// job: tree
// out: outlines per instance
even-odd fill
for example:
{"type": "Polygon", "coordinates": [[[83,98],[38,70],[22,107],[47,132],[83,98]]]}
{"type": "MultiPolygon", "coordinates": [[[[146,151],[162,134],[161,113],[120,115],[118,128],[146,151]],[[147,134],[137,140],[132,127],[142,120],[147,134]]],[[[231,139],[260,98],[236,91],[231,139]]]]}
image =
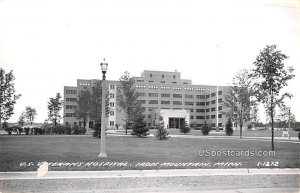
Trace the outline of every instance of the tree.
{"type": "Polygon", "coordinates": [[[15,79],[13,73],[13,71],[8,72],[10,73],[5,73],[5,72],[1,67],[0,70],[0,125],[1,127],[2,121],[5,122],[14,114],[13,109],[14,111],[14,105],[16,104],[16,100],[20,98],[21,95],[15,95],[14,81],[15,79]]]}
{"type": "Polygon", "coordinates": [[[18,123],[20,125],[23,127],[25,122],[26,117],[24,112],[22,112],[19,118],[18,123]]]}
{"type": "Polygon", "coordinates": [[[133,135],[140,137],[146,137],[148,134],[149,128],[146,127],[146,122],[144,120],[144,116],[143,114],[139,114],[139,116],[134,119],[133,124],[133,128],[132,128],[133,130],[131,134],[131,135],[135,136],[133,135]]]}
{"type": "Polygon", "coordinates": [[[283,61],[288,58],[285,54],[281,53],[281,51],[276,50],[276,45],[272,45],[270,46],[266,46],[259,54],[254,62],[255,68],[253,71],[252,76],[256,80],[255,85],[257,90],[256,95],[257,99],[264,104],[267,112],[271,120],[271,126],[272,136],[271,143],[272,151],[274,151],[274,124],[275,106],[283,106],[285,98],[290,98],[293,96],[287,92],[283,93],[281,92],[284,87],[287,86],[287,81],[295,77],[293,73],[294,69],[290,67],[285,68],[283,61]]]}
{"type": "Polygon", "coordinates": [[[227,135],[231,136],[233,133],[233,125],[231,119],[232,118],[228,118],[228,120],[225,127],[226,133],[227,135]]]}
{"type": "Polygon", "coordinates": [[[246,69],[239,71],[233,79],[232,85],[229,90],[229,94],[225,96],[224,106],[230,109],[228,112],[225,112],[226,116],[230,118],[240,126],[240,138],[242,138],[242,130],[244,122],[250,121],[251,119],[251,111],[253,106],[255,106],[255,101],[250,98],[254,96],[254,92],[252,82],[250,78],[250,74],[246,69]]]}
{"type": "Polygon", "coordinates": [[[36,109],[29,106],[28,105],[25,109],[25,116],[28,122],[32,125],[33,122],[37,114],[36,109]]]}
{"type": "Polygon", "coordinates": [[[51,120],[54,125],[55,128],[57,126],[57,122],[61,119],[60,113],[59,115],[61,108],[62,110],[62,106],[63,102],[61,98],[62,98],[60,94],[61,93],[57,93],[55,98],[50,98],[50,101],[48,103],[48,119],[51,120]]]}
{"type": "Polygon", "coordinates": [[[83,120],[84,128],[86,125],[86,124],[88,117],[90,113],[91,105],[91,94],[89,90],[87,89],[83,89],[85,90],[80,91],[77,99],[77,103],[78,105],[75,111],[76,115],[78,119],[82,118],[83,120]]]}
{"type": "MultiPolygon", "coordinates": [[[[102,108],[102,81],[96,80],[91,89],[90,102],[90,111],[89,115],[91,120],[92,120],[96,123],[100,123],[101,122],[102,108]]],[[[109,93],[108,89],[105,89],[105,98],[106,116],[108,116],[110,112],[109,101],[109,93]]]]}
{"type": "Polygon", "coordinates": [[[164,122],[162,117],[160,115],[156,122],[156,126],[155,124],[156,128],[155,137],[160,140],[165,140],[169,138],[168,134],[169,136],[169,134],[167,130],[164,126],[164,122]]]}
{"type": "Polygon", "coordinates": [[[206,121],[204,121],[204,123],[202,127],[202,130],[201,131],[203,135],[208,135],[211,129],[211,126],[206,123],[206,121]]]}
{"type": "MultiPolygon", "coordinates": [[[[119,80],[120,84],[117,89],[117,104],[123,111],[125,115],[125,120],[126,124],[134,121],[134,117],[137,117],[141,111],[142,110],[140,110],[136,108],[141,108],[137,99],[138,99],[138,93],[135,87],[135,80],[130,76],[129,72],[126,71],[121,77],[119,80]]],[[[125,129],[126,135],[127,133],[127,126],[125,129]]]]}
{"type": "Polygon", "coordinates": [[[188,125],[186,121],[182,121],[180,124],[180,132],[184,134],[185,134],[190,132],[190,127],[188,127],[188,125]]]}

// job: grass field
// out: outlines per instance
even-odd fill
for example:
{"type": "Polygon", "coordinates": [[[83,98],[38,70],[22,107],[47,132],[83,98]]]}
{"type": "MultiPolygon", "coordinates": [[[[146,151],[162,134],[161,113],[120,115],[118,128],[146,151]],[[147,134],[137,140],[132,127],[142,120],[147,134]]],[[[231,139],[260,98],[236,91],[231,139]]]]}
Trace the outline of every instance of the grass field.
{"type": "Polygon", "coordinates": [[[165,141],[156,140],[154,137],[140,138],[129,136],[114,136],[108,135],[106,140],[108,158],[98,158],[100,147],[100,140],[87,135],[77,136],[41,135],[34,136],[18,135],[9,136],[7,135],[0,135],[0,145],[1,149],[0,164],[0,171],[32,171],[37,169],[37,164],[44,161],[51,162],[51,170],[87,170],[142,169],[159,169],[182,168],[265,168],[271,167],[288,168],[299,168],[300,148],[299,143],[281,142],[275,142],[275,156],[265,156],[261,157],[257,155],[251,156],[228,156],[222,155],[213,157],[211,156],[199,156],[199,151],[206,150],[225,151],[229,150],[240,151],[244,151],[248,150],[256,153],[259,151],[270,151],[270,141],[261,141],[230,138],[226,139],[198,138],[200,139],[176,138],[171,138],[165,141]],[[69,162],[72,165],[64,165],[69,162]],[[191,163],[190,165],[185,163],[191,163]]]}

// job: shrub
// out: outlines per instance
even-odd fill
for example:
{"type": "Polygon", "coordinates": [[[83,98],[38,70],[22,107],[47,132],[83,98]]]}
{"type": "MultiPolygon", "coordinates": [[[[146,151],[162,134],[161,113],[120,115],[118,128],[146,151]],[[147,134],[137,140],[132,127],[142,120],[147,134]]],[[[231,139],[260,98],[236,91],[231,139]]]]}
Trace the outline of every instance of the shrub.
{"type": "Polygon", "coordinates": [[[189,133],[190,132],[190,128],[188,126],[186,121],[182,122],[181,121],[180,128],[180,132],[184,134],[189,133]]]}
{"type": "Polygon", "coordinates": [[[9,134],[7,135],[11,135],[13,130],[12,128],[7,128],[3,129],[9,134]]]}
{"type": "Polygon", "coordinates": [[[76,126],[73,127],[73,134],[77,135],[84,134],[86,133],[86,129],[84,127],[80,127],[76,125],[76,126]]]}
{"type": "Polygon", "coordinates": [[[205,121],[202,127],[202,130],[201,131],[203,135],[208,135],[211,129],[211,126],[206,123],[206,121],[205,121]]]}
{"type": "Polygon", "coordinates": [[[160,140],[165,140],[169,138],[168,134],[169,136],[169,134],[166,128],[164,128],[164,122],[163,122],[161,117],[160,116],[160,120],[159,124],[156,129],[157,129],[155,133],[155,137],[160,140]]]}
{"type": "Polygon", "coordinates": [[[26,135],[29,135],[30,128],[29,127],[25,127],[24,130],[26,135]]]}
{"type": "Polygon", "coordinates": [[[230,117],[227,122],[225,127],[226,133],[226,135],[231,136],[233,133],[233,125],[230,117]]]}
{"type": "Polygon", "coordinates": [[[101,122],[96,122],[98,123],[94,124],[92,129],[94,130],[93,135],[93,137],[96,137],[101,138],[101,122]]]}

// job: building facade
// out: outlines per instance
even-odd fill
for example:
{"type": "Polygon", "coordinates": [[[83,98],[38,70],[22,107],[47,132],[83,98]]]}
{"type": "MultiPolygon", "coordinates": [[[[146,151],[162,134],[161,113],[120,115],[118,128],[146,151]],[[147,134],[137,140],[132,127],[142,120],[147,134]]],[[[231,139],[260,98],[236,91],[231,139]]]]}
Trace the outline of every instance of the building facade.
{"type": "MultiPolygon", "coordinates": [[[[222,105],[229,88],[228,86],[194,85],[191,80],[181,78],[180,72],[152,71],[145,70],[140,77],[133,77],[135,80],[135,86],[139,96],[138,99],[142,106],[147,124],[148,128],[154,126],[154,120],[156,116],[162,116],[166,128],[179,128],[180,123],[184,121],[193,128],[201,127],[205,121],[209,124],[211,124],[213,128],[217,127],[221,129],[225,126],[227,119],[223,112],[229,111],[222,105]]],[[[64,124],[77,125],[82,125],[82,120],[76,118],[75,114],[76,102],[78,93],[85,88],[92,86],[95,80],[86,80],[78,79],[76,87],[68,86],[64,86],[64,124]]],[[[122,112],[119,111],[117,107],[116,100],[118,81],[106,81],[106,85],[108,85],[110,98],[109,100],[110,112],[107,122],[108,128],[114,128],[118,125],[124,125],[122,112]]]]}

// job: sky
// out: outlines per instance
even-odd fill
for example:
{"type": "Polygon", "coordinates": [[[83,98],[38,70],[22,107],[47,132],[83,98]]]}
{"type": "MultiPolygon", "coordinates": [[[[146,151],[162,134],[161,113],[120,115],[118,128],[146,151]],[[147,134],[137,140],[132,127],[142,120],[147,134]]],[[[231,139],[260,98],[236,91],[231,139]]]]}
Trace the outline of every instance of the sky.
{"type": "Polygon", "coordinates": [[[47,117],[47,103],[50,97],[54,97],[58,92],[63,94],[63,86],[76,86],[76,79],[101,79],[100,64],[104,57],[108,63],[107,80],[118,80],[125,71],[129,71],[132,76],[140,76],[143,70],[179,71],[183,79],[191,79],[193,84],[214,85],[230,85],[234,76],[240,69],[254,69],[253,63],[260,50],[269,45],[274,44],[285,54],[290,57],[285,61],[285,66],[293,66],[295,77],[284,90],[293,93],[294,98],[286,100],[286,104],[291,107],[291,111],[300,121],[300,90],[298,85],[300,77],[300,0],[212,0],[208,1],[196,0],[103,0],[0,0],[0,65],[6,72],[13,70],[15,77],[15,84],[16,94],[23,94],[15,106],[14,114],[9,121],[15,122],[27,105],[33,107],[37,110],[37,116],[35,122],[43,122],[47,117]]]}

